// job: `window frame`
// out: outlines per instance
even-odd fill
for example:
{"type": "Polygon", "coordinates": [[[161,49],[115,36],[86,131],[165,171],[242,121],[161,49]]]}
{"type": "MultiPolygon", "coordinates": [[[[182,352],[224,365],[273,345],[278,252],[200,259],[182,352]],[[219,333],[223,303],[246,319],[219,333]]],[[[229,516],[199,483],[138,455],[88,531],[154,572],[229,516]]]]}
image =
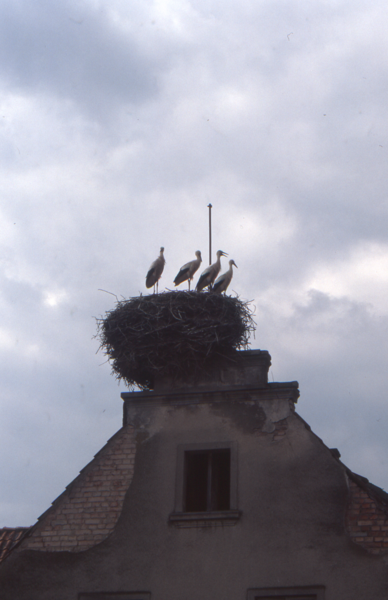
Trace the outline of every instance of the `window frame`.
{"type": "Polygon", "coordinates": [[[202,450],[186,451],[184,455],[184,477],[183,500],[183,510],[186,512],[216,512],[230,510],[230,448],[217,449],[213,450],[202,450]],[[219,485],[217,485],[217,474],[220,476],[219,481],[219,485]],[[199,508],[200,504],[206,508],[199,508]],[[198,505],[194,509],[193,505],[198,505]]]}
{"type": "Polygon", "coordinates": [[[301,586],[303,587],[259,588],[253,589],[248,589],[247,594],[247,600],[260,600],[260,598],[267,599],[272,597],[276,600],[276,597],[282,596],[287,600],[291,600],[295,598],[299,599],[304,597],[308,598],[314,595],[316,600],[324,600],[325,590],[325,586],[301,586]]]}
{"type": "Polygon", "coordinates": [[[78,600],[151,600],[151,592],[82,592],[78,594],[78,600]]]}
{"type": "Polygon", "coordinates": [[[183,527],[234,524],[241,517],[241,513],[238,509],[238,475],[237,442],[209,442],[207,443],[201,443],[179,444],[177,448],[177,456],[175,486],[175,503],[174,510],[169,517],[169,522],[183,527]],[[185,480],[185,452],[208,452],[225,449],[230,449],[230,502],[228,510],[218,511],[184,512],[184,506],[185,480]]]}

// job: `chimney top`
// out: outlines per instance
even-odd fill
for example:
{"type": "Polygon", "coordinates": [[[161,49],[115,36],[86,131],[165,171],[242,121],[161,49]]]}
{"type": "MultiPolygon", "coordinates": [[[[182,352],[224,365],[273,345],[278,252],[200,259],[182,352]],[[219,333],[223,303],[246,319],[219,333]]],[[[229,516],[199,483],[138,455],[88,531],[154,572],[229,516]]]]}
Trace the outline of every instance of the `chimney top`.
{"type": "Polygon", "coordinates": [[[265,387],[268,383],[268,371],[271,364],[271,357],[267,350],[247,350],[236,352],[233,358],[226,357],[216,365],[212,365],[209,369],[204,369],[199,376],[197,372],[195,376],[188,373],[187,377],[174,379],[173,377],[169,376],[158,375],[155,379],[154,392],[166,392],[170,390],[193,388],[205,388],[218,389],[233,386],[244,386],[265,387]]]}

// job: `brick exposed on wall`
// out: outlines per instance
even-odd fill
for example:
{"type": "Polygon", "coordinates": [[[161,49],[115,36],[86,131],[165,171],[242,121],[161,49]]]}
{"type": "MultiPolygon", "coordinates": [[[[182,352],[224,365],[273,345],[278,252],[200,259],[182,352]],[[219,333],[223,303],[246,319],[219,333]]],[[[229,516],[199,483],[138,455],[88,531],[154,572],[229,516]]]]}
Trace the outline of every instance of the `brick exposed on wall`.
{"type": "Polygon", "coordinates": [[[366,549],[369,552],[373,554],[380,554],[388,552],[388,512],[386,508],[380,504],[376,498],[375,498],[353,480],[349,477],[350,501],[347,514],[347,528],[352,541],[366,549]]]}
{"type": "Polygon", "coordinates": [[[31,549],[45,551],[68,551],[77,552],[85,550],[103,541],[113,530],[121,513],[124,498],[133,477],[136,446],[133,427],[125,426],[116,433],[89,464],[83,469],[78,477],[67,487],[65,491],[41,517],[21,544],[20,549],[31,549]]]}
{"type": "Polygon", "coordinates": [[[284,438],[286,435],[288,427],[288,421],[286,417],[285,419],[278,421],[274,423],[274,431],[272,435],[272,441],[276,442],[284,438]]]}
{"type": "Polygon", "coordinates": [[[8,556],[11,551],[22,539],[30,529],[30,527],[19,527],[13,528],[5,527],[0,529],[0,564],[8,556]]]}

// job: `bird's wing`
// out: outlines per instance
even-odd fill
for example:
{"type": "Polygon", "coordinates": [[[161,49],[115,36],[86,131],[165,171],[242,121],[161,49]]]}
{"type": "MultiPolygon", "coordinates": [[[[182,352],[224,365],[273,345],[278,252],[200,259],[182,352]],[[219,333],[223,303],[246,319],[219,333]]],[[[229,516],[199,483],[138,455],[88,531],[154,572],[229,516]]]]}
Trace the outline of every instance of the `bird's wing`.
{"type": "Polygon", "coordinates": [[[175,285],[179,285],[179,284],[184,282],[185,280],[189,278],[189,270],[187,269],[186,268],[183,272],[182,269],[181,269],[178,274],[175,278],[174,281],[175,285]]]}
{"type": "Polygon", "coordinates": [[[158,268],[161,263],[160,259],[159,258],[154,261],[153,262],[150,267],[146,277],[146,287],[148,288],[153,286],[156,282],[164,268],[164,261],[162,264],[162,268],[160,273],[158,276],[158,268]]]}
{"type": "Polygon", "coordinates": [[[208,280],[210,272],[210,267],[208,267],[200,276],[200,277],[197,283],[196,290],[200,291],[210,283],[208,280]]]}
{"type": "Polygon", "coordinates": [[[219,288],[221,288],[225,281],[225,275],[221,275],[215,282],[213,285],[212,291],[217,292],[219,288]]]}
{"type": "Polygon", "coordinates": [[[182,267],[181,268],[176,277],[174,280],[175,285],[178,285],[188,279],[190,266],[190,263],[188,263],[182,267]]]}
{"type": "MultiPolygon", "coordinates": [[[[210,275],[211,276],[210,278],[212,283],[216,280],[217,276],[218,276],[221,269],[221,264],[218,265],[216,262],[212,267],[210,275]]],[[[222,277],[223,275],[219,276],[222,277]]]]}
{"type": "Polygon", "coordinates": [[[153,286],[156,282],[155,277],[155,267],[153,266],[152,265],[148,272],[146,278],[146,287],[149,288],[153,286]]]}

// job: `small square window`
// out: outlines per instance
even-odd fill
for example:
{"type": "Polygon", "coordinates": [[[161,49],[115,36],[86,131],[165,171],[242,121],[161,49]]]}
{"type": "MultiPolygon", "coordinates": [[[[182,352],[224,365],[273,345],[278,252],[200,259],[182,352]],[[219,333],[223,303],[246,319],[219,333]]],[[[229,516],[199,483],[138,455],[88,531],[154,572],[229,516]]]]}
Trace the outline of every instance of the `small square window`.
{"type": "Polygon", "coordinates": [[[251,589],[247,591],[247,600],[324,600],[324,586],[312,586],[310,587],[288,588],[273,588],[251,589]]]}
{"type": "Polygon", "coordinates": [[[255,600],[317,600],[317,596],[315,595],[304,595],[302,596],[298,594],[297,596],[291,596],[287,595],[287,596],[282,595],[270,596],[255,596],[255,600]]]}
{"type": "Polygon", "coordinates": [[[222,511],[230,509],[230,448],[223,449],[203,451],[185,451],[184,484],[184,497],[183,510],[186,512],[222,511]]]}
{"type": "Polygon", "coordinates": [[[89,593],[80,593],[77,600],[151,600],[151,592],[91,592],[89,593]]]}
{"type": "Polygon", "coordinates": [[[181,527],[234,524],[239,519],[241,514],[237,507],[237,448],[235,443],[224,443],[196,444],[182,445],[178,447],[175,504],[175,510],[170,516],[169,521],[181,527]]]}

